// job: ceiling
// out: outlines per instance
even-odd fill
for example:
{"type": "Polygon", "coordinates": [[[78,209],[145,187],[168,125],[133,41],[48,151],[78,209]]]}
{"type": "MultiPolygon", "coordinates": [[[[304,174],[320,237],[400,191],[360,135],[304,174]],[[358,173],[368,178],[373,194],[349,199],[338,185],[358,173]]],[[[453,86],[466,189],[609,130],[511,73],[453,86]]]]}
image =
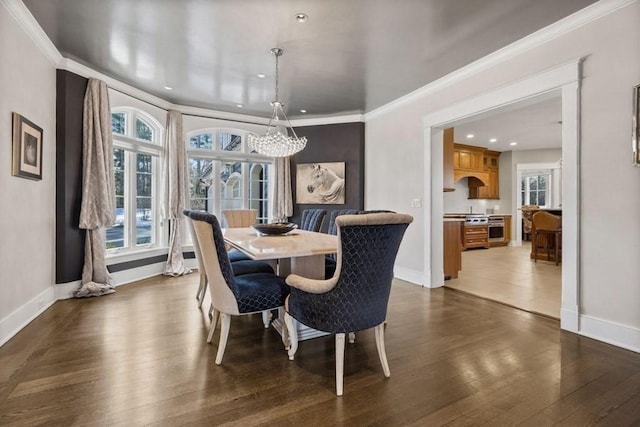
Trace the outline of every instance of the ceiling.
{"type": "Polygon", "coordinates": [[[285,52],[280,61],[280,96],[290,117],[302,117],[301,109],[306,109],[308,117],[368,112],[433,81],[595,2],[591,0],[273,0],[135,0],[23,0],[27,7],[64,57],[70,58],[112,77],[177,104],[261,116],[270,115],[269,103],[274,97],[274,60],[269,49],[280,46],[285,52]],[[305,23],[296,22],[295,15],[302,12],[310,16],[305,23]]]}
{"type": "Polygon", "coordinates": [[[560,93],[555,93],[525,101],[492,111],[487,115],[473,117],[462,122],[454,125],[454,141],[458,143],[483,147],[500,152],[542,149],[561,148],[562,144],[561,121],[562,117],[560,93]],[[495,137],[496,142],[489,142],[495,137]],[[466,137],[473,134],[473,138],[466,137]],[[516,142],[514,146],[509,144],[516,142]]]}

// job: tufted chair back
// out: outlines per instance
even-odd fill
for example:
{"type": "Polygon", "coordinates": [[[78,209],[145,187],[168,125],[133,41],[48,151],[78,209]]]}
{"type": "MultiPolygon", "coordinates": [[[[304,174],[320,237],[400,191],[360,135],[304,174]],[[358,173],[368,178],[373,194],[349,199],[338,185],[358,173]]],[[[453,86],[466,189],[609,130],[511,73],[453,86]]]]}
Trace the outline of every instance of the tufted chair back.
{"type": "Polygon", "coordinates": [[[406,229],[413,219],[410,215],[387,213],[361,215],[343,215],[336,218],[339,241],[336,273],[328,282],[333,282],[333,287],[325,293],[309,293],[292,287],[287,310],[294,318],[310,327],[332,333],[354,332],[376,326],[385,321],[388,301],[393,274],[393,267],[399,247],[406,229]]]}
{"type": "Polygon", "coordinates": [[[336,218],[341,215],[354,215],[359,213],[359,211],[355,209],[344,209],[342,210],[334,210],[329,213],[329,221],[327,233],[331,235],[337,235],[336,218]]]}
{"type": "Polygon", "coordinates": [[[319,232],[323,221],[327,213],[327,211],[323,209],[307,209],[302,212],[301,223],[299,228],[308,231],[319,232]]]}
{"type": "Polygon", "coordinates": [[[228,210],[223,210],[222,215],[226,223],[226,227],[231,228],[240,228],[249,227],[255,224],[257,219],[257,210],[253,209],[232,209],[228,210]]]}

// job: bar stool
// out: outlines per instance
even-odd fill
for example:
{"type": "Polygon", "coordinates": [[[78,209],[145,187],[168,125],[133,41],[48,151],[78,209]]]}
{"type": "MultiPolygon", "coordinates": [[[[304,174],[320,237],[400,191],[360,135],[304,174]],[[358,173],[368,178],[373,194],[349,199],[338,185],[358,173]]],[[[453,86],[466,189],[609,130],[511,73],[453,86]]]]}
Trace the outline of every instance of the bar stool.
{"type": "Polygon", "coordinates": [[[532,219],[532,237],[534,262],[537,262],[538,257],[539,237],[545,236],[544,247],[548,257],[550,247],[549,243],[553,240],[555,266],[559,265],[561,237],[562,233],[561,223],[561,217],[544,211],[534,212],[532,219]]]}

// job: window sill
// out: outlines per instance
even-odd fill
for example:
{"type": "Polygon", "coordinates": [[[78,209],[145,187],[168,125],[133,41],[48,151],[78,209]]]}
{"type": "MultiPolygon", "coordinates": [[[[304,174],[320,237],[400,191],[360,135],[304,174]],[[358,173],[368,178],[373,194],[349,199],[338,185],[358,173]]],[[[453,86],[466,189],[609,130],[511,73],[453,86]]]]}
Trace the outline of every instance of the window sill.
{"type": "Polygon", "coordinates": [[[109,265],[132,261],[162,255],[168,255],[168,247],[154,247],[121,252],[116,252],[108,253],[105,258],[106,260],[106,264],[109,265]]]}
{"type": "MultiPolygon", "coordinates": [[[[162,255],[168,255],[168,247],[154,247],[152,248],[148,248],[122,252],[116,252],[108,253],[105,258],[107,265],[117,264],[162,255]]],[[[183,252],[193,252],[193,246],[191,243],[182,246],[183,252]]]]}

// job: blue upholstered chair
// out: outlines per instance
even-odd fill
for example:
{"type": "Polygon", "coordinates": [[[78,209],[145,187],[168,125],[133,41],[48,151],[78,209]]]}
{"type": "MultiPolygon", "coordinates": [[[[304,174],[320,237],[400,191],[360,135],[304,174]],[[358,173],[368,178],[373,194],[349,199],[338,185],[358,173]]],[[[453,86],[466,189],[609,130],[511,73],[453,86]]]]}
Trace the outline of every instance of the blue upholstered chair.
{"type": "MultiPolygon", "coordinates": [[[[196,297],[198,301],[198,307],[201,308],[207,289],[208,283],[197,238],[192,221],[189,215],[192,210],[183,210],[192,240],[194,251],[198,265],[199,279],[199,285],[196,297]]],[[[257,273],[269,273],[273,274],[274,270],[272,266],[265,262],[261,261],[252,260],[244,254],[236,250],[239,253],[244,257],[234,257],[232,253],[228,253],[234,275],[239,275],[257,273]]],[[[268,327],[269,317],[268,312],[265,316],[265,328],[268,327]]]]}
{"type": "MultiPolygon", "coordinates": [[[[286,310],[285,319],[288,330],[295,331],[296,321],[315,329],[335,334],[336,362],[336,389],[338,397],[343,394],[344,349],[345,334],[375,328],[376,345],[385,376],[390,376],[384,344],[384,325],[393,274],[393,268],[398,249],[406,229],[413,219],[410,215],[390,213],[344,215],[336,218],[339,241],[337,259],[337,268],[334,276],[328,280],[314,280],[292,274],[285,279],[292,290],[285,305],[286,310]]],[[[289,359],[293,360],[298,345],[296,333],[290,335],[289,359]]]]}
{"type": "MultiPolygon", "coordinates": [[[[337,227],[335,222],[337,217],[343,215],[354,215],[359,213],[359,211],[355,209],[345,209],[341,210],[334,210],[329,213],[329,221],[327,231],[328,234],[333,235],[337,235],[337,227]]],[[[325,257],[325,279],[328,279],[334,275],[336,268],[336,254],[330,254],[325,257]]]]}
{"type": "Polygon", "coordinates": [[[205,212],[192,211],[188,214],[192,220],[208,282],[213,306],[213,316],[207,342],[211,343],[219,315],[221,324],[220,339],[215,363],[219,365],[222,361],[229,333],[231,316],[255,313],[267,311],[282,307],[289,290],[283,279],[272,273],[255,273],[238,276],[234,275],[231,263],[227,254],[223,237],[217,218],[213,215],[205,212]]]}
{"type": "Polygon", "coordinates": [[[321,228],[324,219],[327,213],[326,210],[320,209],[307,209],[302,212],[301,223],[299,228],[303,230],[315,232],[319,232],[321,228]]]}

